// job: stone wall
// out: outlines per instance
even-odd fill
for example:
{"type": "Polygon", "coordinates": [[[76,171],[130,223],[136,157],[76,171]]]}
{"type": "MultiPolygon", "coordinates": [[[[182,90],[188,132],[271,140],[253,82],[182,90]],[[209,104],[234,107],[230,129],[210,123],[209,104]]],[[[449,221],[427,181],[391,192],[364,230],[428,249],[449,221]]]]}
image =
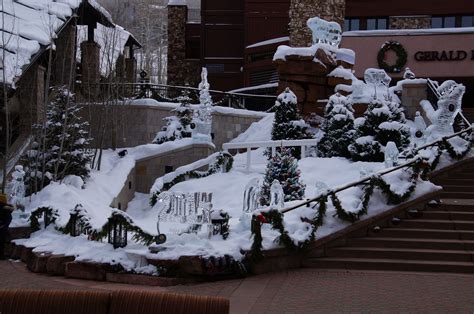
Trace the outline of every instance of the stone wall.
{"type": "Polygon", "coordinates": [[[290,39],[290,46],[297,47],[301,47],[310,46],[312,43],[312,34],[306,23],[309,18],[315,17],[319,17],[326,20],[338,22],[343,28],[345,13],[345,0],[291,0],[290,9],[290,21],[289,25],[290,39]]]}
{"type": "Polygon", "coordinates": [[[175,170],[180,167],[205,158],[212,154],[214,150],[213,146],[206,144],[195,144],[169,151],[165,153],[151,157],[142,159],[137,161],[135,169],[136,185],[136,191],[142,193],[149,193],[151,188],[156,180],[158,178],[166,174],[175,170]]]}
{"type": "MultiPolygon", "coordinates": [[[[131,147],[144,144],[151,143],[156,135],[165,125],[164,118],[174,114],[170,111],[175,107],[172,105],[165,105],[161,106],[145,105],[123,105],[107,106],[89,105],[85,106],[81,112],[82,117],[91,124],[91,134],[94,139],[98,141],[100,132],[105,131],[105,136],[104,147],[107,148],[115,147],[131,147]]],[[[258,112],[248,114],[240,113],[237,109],[230,113],[226,112],[226,108],[222,107],[213,113],[213,125],[214,143],[219,150],[224,142],[225,143],[236,137],[247,129],[251,124],[260,120],[264,115],[258,112]]]]}
{"type": "Polygon", "coordinates": [[[403,86],[401,102],[405,110],[405,114],[407,118],[413,120],[416,114],[416,111],[420,111],[424,116],[426,121],[426,116],[420,104],[421,101],[428,99],[428,87],[426,82],[424,83],[411,83],[413,84],[405,83],[403,86]]]}
{"type": "Polygon", "coordinates": [[[431,18],[428,16],[390,16],[389,19],[389,29],[425,29],[431,28],[431,18]]]}
{"type": "Polygon", "coordinates": [[[137,161],[135,166],[130,172],[120,193],[115,197],[110,205],[112,207],[127,210],[128,204],[134,197],[136,192],[148,194],[156,179],[163,176],[169,171],[173,171],[180,167],[205,158],[212,154],[214,150],[213,146],[206,144],[191,144],[191,145],[179,148],[139,160],[137,161]]]}
{"type": "Polygon", "coordinates": [[[186,33],[187,11],[187,5],[168,5],[168,51],[169,51],[167,59],[167,81],[168,85],[184,86],[187,84],[191,86],[195,86],[199,83],[201,66],[199,60],[194,60],[186,59],[186,33]]]}

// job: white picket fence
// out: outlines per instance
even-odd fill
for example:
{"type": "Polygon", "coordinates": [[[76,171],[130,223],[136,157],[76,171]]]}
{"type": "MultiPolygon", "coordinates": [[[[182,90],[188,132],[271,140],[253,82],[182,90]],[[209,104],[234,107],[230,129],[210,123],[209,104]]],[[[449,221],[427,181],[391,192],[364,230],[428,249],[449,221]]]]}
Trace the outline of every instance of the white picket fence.
{"type": "Polygon", "coordinates": [[[313,139],[304,139],[302,140],[291,140],[269,141],[250,142],[232,143],[227,143],[223,144],[223,150],[228,152],[230,150],[237,150],[246,149],[247,156],[246,163],[246,171],[250,173],[251,161],[251,153],[252,149],[263,148],[271,148],[272,156],[274,156],[276,152],[276,148],[281,147],[301,147],[301,155],[303,159],[306,154],[306,147],[311,146],[316,146],[319,140],[313,139]]]}

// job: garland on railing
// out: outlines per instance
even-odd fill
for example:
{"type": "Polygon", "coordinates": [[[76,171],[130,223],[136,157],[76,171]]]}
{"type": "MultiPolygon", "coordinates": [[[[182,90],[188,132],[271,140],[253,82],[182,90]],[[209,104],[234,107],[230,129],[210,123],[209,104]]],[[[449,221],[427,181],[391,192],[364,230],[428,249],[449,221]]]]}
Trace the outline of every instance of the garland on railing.
{"type": "Polygon", "coordinates": [[[57,211],[53,211],[51,208],[47,207],[40,207],[31,213],[29,220],[30,220],[30,225],[33,231],[38,231],[41,227],[39,222],[39,218],[43,216],[44,217],[45,227],[51,223],[55,223],[57,218],[58,218],[58,214],[57,211]]]}
{"type": "Polygon", "coordinates": [[[185,181],[189,178],[195,179],[202,178],[209,176],[218,172],[223,166],[225,172],[229,172],[232,168],[233,164],[233,157],[230,153],[226,152],[220,152],[213,164],[209,164],[209,170],[205,171],[192,170],[179,175],[170,182],[164,183],[162,188],[154,192],[150,200],[150,205],[153,206],[155,205],[158,199],[159,194],[168,190],[175,185],[181,182],[185,181]]]}
{"type": "Polygon", "coordinates": [[[313,207],[319,206],[313,219],[303,218],[300,220],[309,224],[311,229],[308,238],[297,245],[296,246],[284,227],[283,220],[283,213],[273,210],[267,212],[263,212],[252,218],[252,232],[254,240],[251,249],[250,254],[253,259],[259,259],[263,258],[262,247],[263,238],[261,232],[261,226],[265,223],[270,223],[273,229],[280,231],[280,236],[276,239],[279,244],[283,244],[287,248],[291,249],[298,248],[304,248],[310,243],[315,240],[315,235],[319,227],[323,225],[329,197],[336,210],[334,216],[346,222],[353,223],[361,219],[359,218],[368,213],[368,204],[376,188],[380,190],[387,198],[387,203],[395,205],[399,204],[409,199],[414,192],[419,178],[425,178],[428,174],[436,168],[439,163],[441,155],[445,151],[449,154],[451,158],[458,160],[463,158],[468,154],[471,149],[472,143],[466,144],[466,148],[462,152],[457,152],[447,138],[443,138],[441,142],[437,144],[439,146],[438,151],[434,159],[430,163],[420,157],[412,166],[411,183],[407,190],[403,194],[399,194],[391,190],[391,186],[380,176],[375,174],[363,188],[364,192],[361,201],[360,209],[354,212],[345,210],[341,202],[334,192],[330,191],[321,196],[313,207]]]}

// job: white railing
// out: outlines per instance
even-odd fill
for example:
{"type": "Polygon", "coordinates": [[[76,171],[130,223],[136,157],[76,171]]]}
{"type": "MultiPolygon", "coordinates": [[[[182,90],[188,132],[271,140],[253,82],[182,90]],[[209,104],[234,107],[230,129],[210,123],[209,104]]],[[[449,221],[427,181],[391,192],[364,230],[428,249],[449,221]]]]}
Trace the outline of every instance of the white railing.
{"type": "Polygon", "coordinates": [[[268,141],[251,142],[231,143],[227,143],[223,144],[223,151],[246,149],[247,154],[246,171],[250,173],[251,159],[251,153],[252,149],[263,148],[271,148],[272,157],[275,155],[277,147],[301,147],[301,155],[303,159],[306,153],[306,147],[311,146],[316,146],[319,140],[313,139],[304,139],[302,140],[290,140],[268,141]]]}

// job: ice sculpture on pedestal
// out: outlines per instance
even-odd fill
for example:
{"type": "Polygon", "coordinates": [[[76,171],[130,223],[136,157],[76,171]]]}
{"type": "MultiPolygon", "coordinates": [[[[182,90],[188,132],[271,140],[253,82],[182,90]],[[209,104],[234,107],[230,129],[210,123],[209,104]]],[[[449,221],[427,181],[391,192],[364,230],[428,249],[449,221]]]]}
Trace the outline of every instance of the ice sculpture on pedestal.
{"type": "Polygon", "coordinates": [[[195,125],[192,136],[194,142],[201,143],[208,143],[212,142],[212,99],[209,92],[210,85],[209,85],[207,77],[207,69],[202,67],[201,79],[201,83],[199,84],[200,96],[200,105],[195,113],[195,117],[194,121],[195,125]]]}
{"type": "Polygon", "coordinates": [[[260,190],[259,181],[257,178],[253,178],[247,185],[245,189],[244,195],[243,212],[246,213],[250,213],[257,209],[259,205],[259,198],[260,190]]]}
{"type": "Polygon", "coordinates": [[[398,162],[399,151],[395,143],[391,141],[390,141],[386,144],[385,151],[385,166],[386,168],[390,168],[396,166],[398,162]]]}
{"type": "Polygon", "coordinates": [[[283,189],[279,181],[278,180],[274,180],[271,186],[270,191],[271,200],[270,203],[270,209],[276,209],[278,210],[283,209],[284,205],[284,197],[285,197],[283,189]]]}
{"type": "Polygon", "coordinates": [[[334,22],[329,22],[317,17],[314,17],[307,20],[307,25],[312,31],[313,44],[328,44],[339,48],[340,43],[342,39],[342,32],[341,27],[338,23],[334,22]]]}

